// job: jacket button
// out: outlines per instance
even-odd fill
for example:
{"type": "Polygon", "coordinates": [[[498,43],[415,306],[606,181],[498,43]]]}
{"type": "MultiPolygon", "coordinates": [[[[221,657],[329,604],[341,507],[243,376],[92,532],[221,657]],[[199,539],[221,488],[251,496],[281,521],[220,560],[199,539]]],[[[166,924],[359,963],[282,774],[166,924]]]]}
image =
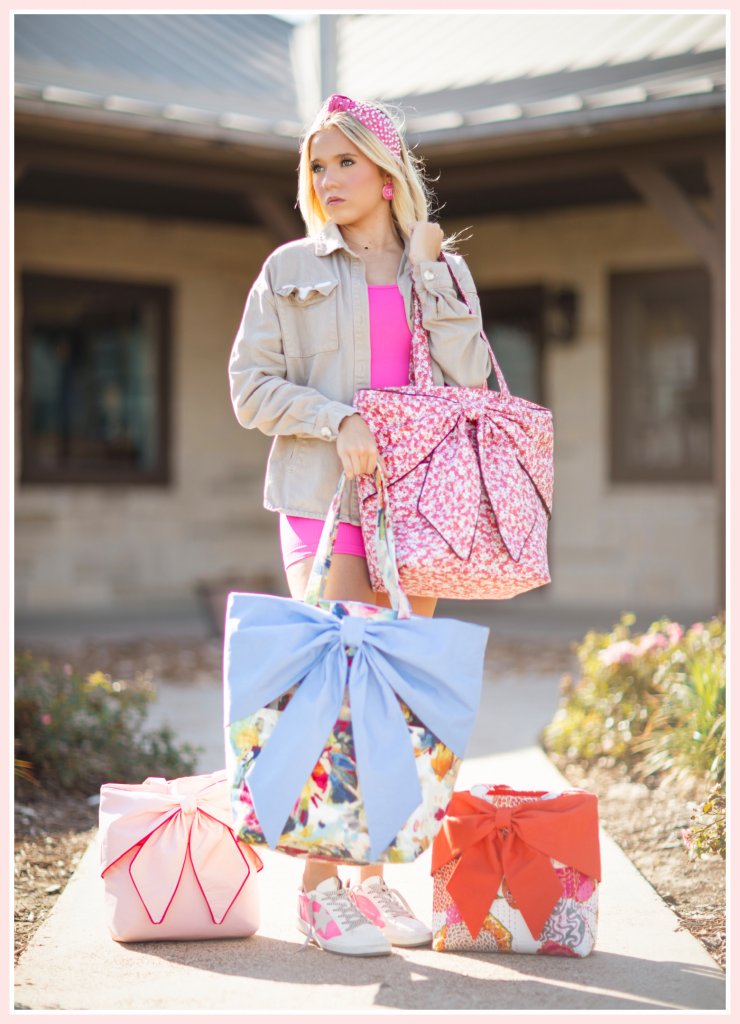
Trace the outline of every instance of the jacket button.
{"type": "Polygon", "coordinates": [[[427,270],[423,272],[423,276],[424,280],[430,281],[434,279],[434,274],[431,270],[427,270]]]}
{"type": "Polygon", "coordinates": [[[322,437],[329,439],[333,436],[330,428],[328,426],[324,426],[320,432],[322,437]]]}

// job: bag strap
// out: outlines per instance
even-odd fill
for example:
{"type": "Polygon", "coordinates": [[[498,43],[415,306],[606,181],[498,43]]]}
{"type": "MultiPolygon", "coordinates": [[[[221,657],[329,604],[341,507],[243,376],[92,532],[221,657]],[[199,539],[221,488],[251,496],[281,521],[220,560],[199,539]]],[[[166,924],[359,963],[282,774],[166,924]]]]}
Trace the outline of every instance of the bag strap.
{"type": "MultiPolygon", "coordinates": [[[[374,539],[377,557],[384,583],[388,592],[392,608],[400,619],[411,618],[411,607],[400,581],[395,550],[395,545],[384,479],[378,468],[375,472],[378,503],[374,539]]],[[[339,514],[341,501],[347,481],[343,470],[341,475],[324,524],[304,597],[304,603],[315,606],[323,598],[339,524],[339,514]]]]}
{"type": "MultiPolygon", "coordinates": [[[[511,392],[496,358],[496,354],[493,350],[493,346],[488,339],[482,325],[484,320],[481,316],[481,324],[480,335],[488,346],[488,353],[491,358],[491,363],[498,382],[498,388],[500,393],[508,398],[511,392]]],[[[440,263],[446,264],[453,282],[461,299],[472,313],[474,312],[473,308],[459,281],[452,267],[453,266],[442,251],[439,255],[440,263]]]]}
{"type": "Polygon", "coordinates": [[[429,344],[428,334],[423,325],[421,302],[412,278],[411,290],[412,294],[413,320],[413,326],[411,348],[411,358],[409,370],[409,383],[418,388],[430,388],[434,386],[434,381],[429,344]]]}

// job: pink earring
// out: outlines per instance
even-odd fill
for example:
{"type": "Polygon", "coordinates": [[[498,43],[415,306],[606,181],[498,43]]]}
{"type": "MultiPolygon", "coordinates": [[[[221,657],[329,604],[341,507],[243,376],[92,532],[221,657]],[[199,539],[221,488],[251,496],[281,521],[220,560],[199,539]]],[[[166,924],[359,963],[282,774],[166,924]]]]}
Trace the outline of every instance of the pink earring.
{"type": "Polygon", "coordinates": [[[393,199],[394,195],[394,189],[393,182],[391,181],[384,184],[382,191],[382,195],[384,199],[389,201],[393,199]]]}

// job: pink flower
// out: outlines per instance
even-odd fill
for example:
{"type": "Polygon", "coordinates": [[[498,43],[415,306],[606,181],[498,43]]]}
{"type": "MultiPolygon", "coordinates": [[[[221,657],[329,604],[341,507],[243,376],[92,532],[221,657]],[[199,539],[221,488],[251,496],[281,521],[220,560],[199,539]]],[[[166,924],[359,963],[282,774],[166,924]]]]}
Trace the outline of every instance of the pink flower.
{"type": "Polygon", "coordinates": [[[674,645],[680,642],[684,635],[684,631],[680,624],[671,621],[666,628],[666,632],[670,643],[674,645]]]}
{"type": "Polygon", "coordinates": [[[667,637],[661,633],[647,633],[642,636],[638,642],[637,649],[639,654],[644,654],[649,652],[667,647],[669,642],[667,637]]]}
{"type": "Polygon", "coordinates": [[[616,642],[603,650],[599,654],[599,658],[605,665],[624,664],[631,662],[638,652],[638,650],[632,642],[628,640],[616,642]]]}
{"type": "Polygon", "coordinates": [[[42,714],[40,719],[43,725],[47,726],[51,724],[52,720],[52,716],[48,713],[42,714]]]}

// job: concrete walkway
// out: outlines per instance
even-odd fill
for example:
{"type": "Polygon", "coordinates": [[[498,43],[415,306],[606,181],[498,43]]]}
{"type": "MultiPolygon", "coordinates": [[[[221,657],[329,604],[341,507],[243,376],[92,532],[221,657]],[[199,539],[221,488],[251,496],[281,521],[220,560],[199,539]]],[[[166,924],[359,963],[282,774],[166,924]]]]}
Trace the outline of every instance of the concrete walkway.
{"type": "MultiPolygon", "coordinates": [[[[306,1013],[343,1010],[350,1013],[402,1010],[550,1011],[722,1010],[725,1006],[725,975],[612,841],[602,834],[603,883],[600,892],[599,936],[595,952],[585,960],[517,955],[499,956],[396,949],[390,957],[349,960],[311,947],[301,950],[303,936],[294,928],[295,895],[302,871],[300,862],[260,847],[265,866],[260,876],[262,923],[259,932],[249,939],[178,943],[116,944],[104,925],[98,843],[94,840],[47,921],[39,928],[16,970],[16,1008],[34,1010],[216,1012],[302,1011],[306,1013]]],[[[489,655],[481,712],[457,788],[466,788],[476,782],[500,782],[519,787],[560,788],[567,785],[537,745],[537,737],[558,704],[558,673],[496,673],[489,655]]],[[[162,684],[148,724],[170,721],[183,739],[205,746],[198,771],[210,771],[222,765],[221,692],[218,684],[162,684]]],[[[420,916],[430,920],[432,886],[429,851],[413,864],[386,867],[389,884],[400,887],[420,916]]],[[[340,868],[341,877],[354,876],[355,869],[340,868]]]]}

